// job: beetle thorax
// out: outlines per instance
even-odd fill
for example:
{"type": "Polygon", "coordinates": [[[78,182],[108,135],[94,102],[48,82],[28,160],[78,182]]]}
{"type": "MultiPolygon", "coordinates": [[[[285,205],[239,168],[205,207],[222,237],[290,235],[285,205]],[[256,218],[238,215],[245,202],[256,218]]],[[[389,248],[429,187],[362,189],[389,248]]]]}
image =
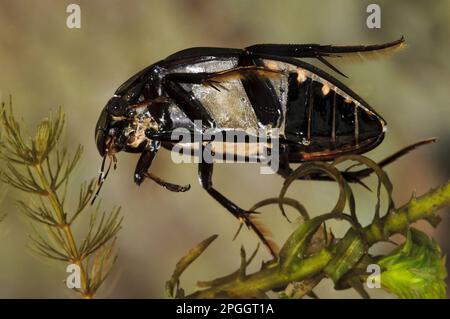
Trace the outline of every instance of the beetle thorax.
{"type": "Polygon", "coordinates": [[[142,108],[140,109],[136,109],[136,114],[130,121],[129,126],[125,129],[124,133],[128,138],[127,144],[131,147],[135,148],[139,146],[143,141],[148,140],[145,134],[146,130],[149,129],[157,131],[159,129],[159,125],[151,115],[147,108],[142,108]]]}

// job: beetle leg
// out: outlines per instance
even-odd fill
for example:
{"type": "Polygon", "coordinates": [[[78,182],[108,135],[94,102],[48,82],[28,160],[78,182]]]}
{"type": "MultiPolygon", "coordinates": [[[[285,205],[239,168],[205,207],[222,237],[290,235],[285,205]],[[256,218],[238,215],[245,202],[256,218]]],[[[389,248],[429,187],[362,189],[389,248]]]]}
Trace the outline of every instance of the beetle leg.
{"type": "MultiPolygon", "coordinates": [[[[280,120],[280,114],[282,114],[282,109],[275,91],[270,83],[269,79],[286,74],[282,71],[269,69],[261,66],[251,65],[245,65],[218,72],[210,73],[205,72],[195,73],[173,73],[166,76],[164,80],[179,86],[179,83],[201,84],[210,86],[219,91],[221,87],[224,88],[222,84],[232,80],[241,80],[250,102],[259,121],[264,125],[276,125],[280,120]]],[[[198,102],[191,92],[187,92],[180,87],[184,94],[191,97],[185,104],[191,103],[197,109],[201,109],[206,112],[200,105],[195,106],[198,102]]],[[[174,100],[178,100],[182,96],[178,95],[174,100]]],[[[169,92],[169,94],[174,94],[180,92],[169,92]]],[[[191,120],[191,116],[186,114],[191,120]]],[[[200,119],[197,115],[196,119],[200,119]]]]}
{"type": "Polygon", "coordinates": [[[287,74],[282,71],[269,69],[265,67],[253,65],[243,65],[231,69],[213,73],[176,73],[168,75],[169,79],[183,83],[188,83],[209,85],[219,91],[221,83],[233,80],[240,80],[245,90],[249,100],[258,119],[264,125],[276,125],[280,120],[280,114],[282,114],[282,108],[275,90],[269,80],[287,74]]]}
{"type": "Polygon", "coordinates": [[[150,148],[149,148],[142,152],[135,169],[134,177],[134,181],[138,186],[142,183],[145,178],[149,178],[165,188],[171,191],[176,192],[184,192],[190,189],[190,185],[183,186],[170,183],[165,181],[149,172],[148,171],[155,157],[161,142],[153,141],[152,140],[150,148]]]}
{"type": "Polygon", "coordinates": [[[211,79],[217,73],[200,72],[198,73],[176,73],[168,74],[165,78],[166,80],[178,83],[197,84],[202,84],[207,85],[219,91],[220,89],[227,90],[219,81],[211,79]]]}
{"type": "Polygon", "coordinates": [[[362,59],[363,57],[369,58],[373,56],[392,52],[404,46],[404,39],[402,36],[399,40],[381,44],[371,45],[345,46],[339,46],[312,44],[259,44],[248,47],[245,50],[251,55],[264,55],[301,58],[316,58],[331,69],[345,77],[347,77],[323,57],[337,58],[354,57],[362,59]]]}
{"type": "MultiPolygon", "coordinates": [[[[423,145],[425,145],[436,142],[438,138],[431,138],[422,140],[407,146],[403,148],[391,155],[376,164],[382,168],[395,161],[401,157],[423,145]]],[[[369,176],[375,171],[371,168],[367,168],[358,171],[352,172],[345,171],[341,172],[343,177],[349,182],[358,183],[362,185],[367,188],[367,186],[360,181],[360,180],[369,176]]],[[[280,166],[277,172],[280,175],[284,178],[286,178],[292,173],[292,169],[289,166],[289,160],[280,156],[280,166]]],[[[318,173],[320,174],[313,174],[302,177],[298,179],[308,180],[325,181],[329,181],[334,180],[328,176],[318,173]]]]}
{"type": "Polygon", "coordinates": [[[177,104],[180,108],[193,123],[196,120],[201,120],[203,127],[209,128],[210,127],[215,127],[215,123],[212,117],[202,105],[196,98],[193,93],[185,90],[183,88],[180,84],[167,78],[167,75],[164,79],[162,86],[168,95],[177,102],[177,104]]]}
{"type": "Polygon", "coordinates": [[[268,78],[279,76],[281,74],[285,73],[282,71],[269,69],[261,66],[251,65],[246,66],[240,66],[227,70],[216,72],[181,73],[174,73],[168,74],[165,78],[166,81],[170,81],[178,83],[201,84],[208,85],[216,89],[218,89],[213,85],[216,85],[226,90],[227,89],[219,84],[227,81],[237,79],[245,79],[251,75],[257,75],[268,78]]]}
{"type": "Polygon", "coordinates": [[[343,46],[322,45],[316,44],[259,44],[248,47],[245,50],[251,54],[257,54],[270,55],[287,57],[306,58],[317,58],[318,56],[339,57],[345,57],[346,54],[353,54],[357,53],[362,55],[366,53],[399,48],[404,45],[404,39],[402,36],[400,39],[390,42],[381,44],[371,45],[343,46]]]}
{"type": "Polygon", "coordinates": [[[151,141],[151,147],[146,149],[142,152],[140,157],[137,163],[134,174],[134,182],[138,185],[140,185],[143,181],[146,176],[145,176],[149,169],[156,155],[160,145],[160,143],[155,141],[151,141]]]}
{"type": "Polygon", "coordinates": [[[279,166],[277,172],[279,175],[286,179],[288,176],[292,174],[293,170],[290,166],[289,157],[289,153],[286,151],[281,151],[281,147],[280,149],[279,162],[279,166]]]}
{"type": "MultiPolygon", "coordinates": [[[[431,138],[422,140],[407,146],[403,148],[379,162],[377,164],[381,167],[387,166],[389,164],[395,161],[401,157],[421,146],[436,142],[438,138],[431,138]]],[[[343,177],[352,182],[353,181],[355,182],[363,178],[367,177],[374,172],[372,168],[368,168],[353,172],[343,172],[343,177]]]]}
{"type": "Polygon", "coordinates": [[[145,172],[147,173],[144,173],[144,176],[152,180],[161,186],[162,186],[168,190],[174,192],[184,192],[188,191],[191,187],[190,184],[184,185],[179,185],[167,182],[160,178],[149,172],[145,172]]]}
{"type": "Polygon", "coordinates": [[[200,162],[199,165],[199,181],[202,187],[216,200],[224,207],[235,217],[243,223],[249,228],[253,230],[261,241],[269,250],[271,254],[275,259],[277,256],[275,245],[267,238],[265,234],[265,230],[258,226],[250,216],[256,212],[245,211],[228,199],[214,188],[212,183],[213,165],[214,164],[210,163],[200,162]]]}

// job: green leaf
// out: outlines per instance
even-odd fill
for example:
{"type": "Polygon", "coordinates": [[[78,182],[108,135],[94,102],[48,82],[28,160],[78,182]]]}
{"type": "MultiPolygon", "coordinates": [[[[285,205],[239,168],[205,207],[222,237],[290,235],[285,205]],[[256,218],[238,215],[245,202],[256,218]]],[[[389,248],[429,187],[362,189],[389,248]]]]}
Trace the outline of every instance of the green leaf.
{"type": "MultiPolygon", "coordinates": [[[[302,224],[293,232],[284,245],[281,250],[279,254],[279,263],[282,269],[288,269],[296,265],[303,257],[303,253],[304,253],[311,238],[321,225],[326,219],[320,216],[307,221],[302,224]]],[[[328,218],[328,215],[324,216],[328,218]]]]}
{"type": "Polygon", "coordinates": [[[338,243],[335,249],[335,256],[326,267],[324,271],[327,276],[332,279],[335,284],[349,271],[356,265],[366,252],[366,247],[361,236],[358,231],[352,228],[347,233],[338,243]]]}
{"type": "Polygon", "coordinates": [[[347,192],[350,190],[346,185],[345,180],[342,175],[337,168],[328,163],[320,162],[312,162],[303,164],[296,169],[290,176],[285,179],[284,183],[279,195],[279,206],[282,213],[286,218],[286,215],[283,204],[284,199],[287,191],[291,184],[295,181],[302,177],[310,175],[316,173],[323,174],[328,177],[332,180],[336,181],[339,186],[339,195],[338,200],[335,206],[331,212],[334,213],[342,213],[344,209],[346,204],[346,200],[348,196],[347,192]]]}
{"type": "Polygon", "coordinates": [[[392,196],[393,190],[393,186],[389,178],[386,173],[382,170],[381,166],[372,160],[364,156],[356,154],[349,155],[345,155],[338,158],[332,164],[336,165],[345,161],[349,161],[349,160],[358,162],[357,166],[363,164],[367,166],[369,170],[373,170],[373,172],[377,175],[378,179],[377,192],[377,201],[374,218],[374,222],[378,221],[380,217],[380,188],[382,183],[386,190],[388,197],[388,204],[387,213],[392,209],[396,208],[395,207],[392,196]]]}
{"type": "Polygon", "coordinates": [[[179,279],[182,274],[189,266],[193,262],[202,254],[205,250],[219,235],[212,235],[191,249],[189,251],[186,255],[181,258],[177,264],[175,269],[169,281],[166,282],[166,294],[170,297],[182,297],[182,289],[178,288],[179,279]],[[173,293],[176,292],[176,294],[173,293]]]}
{"type": "Polygon", "coordinates": [[[381,283],[383,287],[395,294],[400,298],[425,298],[429,299],[446,298],[446,290],[445,279],[447,275],[445,264],[445,260],[437,243],[421,231],[411,228],[408,232],[406,242],[390,254],[381,258],[378,263],[382,269],[381,278],[381,283]]]}

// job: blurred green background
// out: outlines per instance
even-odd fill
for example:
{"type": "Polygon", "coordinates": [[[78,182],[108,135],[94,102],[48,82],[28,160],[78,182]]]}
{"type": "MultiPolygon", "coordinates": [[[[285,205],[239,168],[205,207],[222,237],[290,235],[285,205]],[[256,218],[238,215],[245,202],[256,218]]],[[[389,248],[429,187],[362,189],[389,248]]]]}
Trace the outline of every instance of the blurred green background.
{"type": "MultiPolygon", "coordinates": [[[[94,128],[100,111],[118,86],[138,70],[178,50],[195,46],[243,47],[258,43],[370,44],[391,41],[405,35],[408,47],[391,58],[358,63],[333,62],[350,77],[344,81],[374,107],[388,121],[389,129],[384,143],[368,155],[374,159],[381,159],[403,146],[423,138],[438,136],[441,142],[421,149],[386,168],[394,184],[394,197],[398,206],[408,200],[413,192],[420,194],[449,179],[450,173],[449,89],[450,77],[450,1],[376,1],[381,7],[382,29],[367,29],[365,22],[367,17],[366,6],[374,1],[226,1],[222,0],[158,1],[60,1],[1,0],[0,5],[0,95],[2,101],[13,95],[15,113],[32,126],[62,104],[67,116],[66,142],[74,147],[78,144],[84,145],[85,153],[72,181],[75,197],[80,182],[97,176],[100,160],[94,142],[94,128]],[[81,5],[81,29],[68,29],[66,8],[71,2],[81,5]]],[[[131,179],[138,155],[120,153],[118,169],[110,175],[101,195],[104,209],[121,204],[125,220],[118,239],[119,259],[114,272],[97,297],[140,298],[164,297],[164,283],[170,276],[176,262],[190,247],[212,234],[219,234],[219,238],[183,276],[181,285],[188,291],[194,289],[196,281],[209,279],[234,271],[239,265],[239,248],[243,243],[249,252],[258,244],[252,232],[243,231],[235,242],[230,241],[239,223],[200,188],[195,164],[174,165],[167,151],[160,152],[151,170],[159,176],[180,184],[191,183],[193,187],[188,193],[174,194],[149,181],[137,188],[131,179]]],[[[65,267],[56,263],[44,262],[27,251],[29,224],[17,211],[14,200],[25,196],[5,187],[7,195],[1,204],[1,211],[9,214],[0,225],[0,298],[27,297],[75,297],[64,285],[65,267]]],[[[258,165],[224,164],[216,166],[214,179],[218,189],[246,209],[259,200],[278,195],[283,180],[276,175],[260,175],[258,165]]],[[[312,215],[326,212],[334,203],[337,193],[335,186],[324,183],[299,182],[290,193],[304,203],[312,215]]],[[[276,235],[275,239],[281,243],[296,226],[287,224],[276,209],[263,209],[263,220],[276,235]]],[[[375,203],[373,195],[356,186],[357,210],[365,224],[371,220],[375,203]]],[[[418,226],[436,237],[446,253],[449,249],[448,215],[444,215],[444,220],[436,231],[424,223],[418,226]]],[[[321,297],[358,297],[354,292],[335,292],[330,282],[325,280],[316,290],[321,297]]],[[[339,236],[346,229],[338,224],[331,224],[339,236]]],[[[380,291],[370,291],[375,297],[391,297],[380,291]]],[[[269,258],[267,252],[261,249],[260,258],[269,258]]]]}

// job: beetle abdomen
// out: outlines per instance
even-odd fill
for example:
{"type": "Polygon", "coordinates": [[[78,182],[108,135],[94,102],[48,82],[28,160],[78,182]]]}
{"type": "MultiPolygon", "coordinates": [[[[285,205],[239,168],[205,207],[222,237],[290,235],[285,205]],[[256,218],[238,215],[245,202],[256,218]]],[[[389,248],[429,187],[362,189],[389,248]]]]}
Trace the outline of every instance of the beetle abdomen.
{"type": "Polygon", "coordinates": [[[288,140],[298,142],[306,146],[311,146],[310,149],[320,149],[324,147],[331,148],[339,148],[350,143],[356,145],[364,141],[368,138],[375,138],[382,134],[383,129],[382,124],[376,115],[368,112],[359,103],[348,97],[343,96],[337,91],[326,84],[308,78],[304,81],[299,83],[295,73],[290,78],[290,88],[288,96],[286,111],[285,136],[288,140]]]}
{"type": "MultiPolygon", "coordinates": [[[[287,142],[295,144],[303,160],[327,158],[331,159],[342,153],[353,152],[359,153],[371,149],[380,143],[384,135],[385,121],[377,114],[359,97],[338,81],[331,77],[320,73],[318,69],[311,70],[289,63],[273,60],[264,59],[259,62],[268,68],[286,72],[287,76],[284,125],[281,130],[287,142]]],[[[311,69],[315,67],[308,65],[311,69]]]]}

